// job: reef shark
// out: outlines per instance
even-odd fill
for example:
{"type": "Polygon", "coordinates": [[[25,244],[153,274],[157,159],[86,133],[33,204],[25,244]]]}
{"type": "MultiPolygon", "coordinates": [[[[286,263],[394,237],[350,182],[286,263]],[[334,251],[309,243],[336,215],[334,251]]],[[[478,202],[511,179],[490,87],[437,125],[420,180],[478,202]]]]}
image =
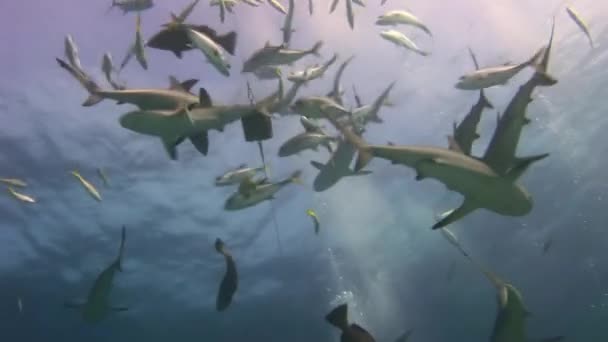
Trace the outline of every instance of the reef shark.
{"type": "Polygon", "coordinates": [[[123,225],[122,229],[121,242],[118,256],[115,261],[111,264],[99,274],[89,292],[86,302],[82,303],[66,302],[65,306],[69,308],[80,309],[84,320],[90,323],[95,323],[100,321],[107,317],[110,312],[117,312],[129,310],[128,308],[112,306],[108,303],[108,298],[112,289],[114,277],[117,271],[122,272],[122,260],[126,235],[126,229],[123,225]]]}
{"type": "Polygon", "coordinates": [[[374,156],[389,160],[394,164],[403,164],[416,170],[416,180],[427,178],[436,178],[450,190],[455,191],[465,196],[461,206],[448,212],[431,228],[436,229],[444,227],[464,217],[479,208],[483,208],[505,216],[524,216],[532,210],[533,202],[531,195],[515,181],[528,169],[531,164],[548,156],[544,154],[523,158],[515,158],[515,152],[522,129],[526,122],[525,114],[532,90],[537,86],[549,86],[558,82],[547,74],[548,61],[552,43],[553,29],[548,46],[544,49],[542,59],[531,79],[521,87],[500,119],[493,137],[484,157],[480,159],[469,156],[458,150],[424,146],[395,146],[369,145],[362,139],[333,118],[328,118],[360,152],[354,171],[360,171],[374,156]]]}
{"type": "Polygon", "coordinates": [[[340,139],[337,144],[337,147],[327,163],[323,164],[314,160],[310,162],[312,166],[319,170],[319,172],[315,178],[313,184],[313,189],[318,192],[324,191],[335,185],[338,181],[344,177],[351,176],[366,175],[372,172],[363,170],[359,171],[353,171],[350,167],[351,163],[356,151],[355,147],[345,140],[340,139]]]}

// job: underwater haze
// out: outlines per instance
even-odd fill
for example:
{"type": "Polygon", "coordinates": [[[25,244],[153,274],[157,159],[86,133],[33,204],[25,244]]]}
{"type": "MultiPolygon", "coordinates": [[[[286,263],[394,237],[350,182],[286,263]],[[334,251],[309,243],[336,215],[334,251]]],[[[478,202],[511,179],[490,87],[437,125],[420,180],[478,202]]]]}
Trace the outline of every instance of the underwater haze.
{"type": "MultiPolygon", "coordinates": [[[[360,324],[379,341],[393,341],[405,331],[413,329],[409,342],[490,341],[497,310],[496,289],[432,227],[438,214],[461,204],[461,196],[435,180],[416,181],[414,170],[376,158],[367,167],[370,175],[345,177],[327,191],[317,192],[311,187],[318,170],[309,165],[311,160],[325,163],[331,155],[323,148],[280,159],[277,152],[282,143],[302,130],[297,114],[273,118],[274,137],[262,143],[272,182],[287,178],[294,170],[302,170],[302,184],[289,185],[276,194],[276,199],[239,211],[224,211],[224,202],[236,189],[215,186],[214,178],[243,163],[253,167],[262,165],[256,142],[246,142],[240,121],[209,134],[209,154],[203,157],[189,142],[179,146],[179,159],[170,160],[159,138],[138,134],[120,126],[119,117],[135,107],[106,100],[90,108],[80,105],[89,95],[78,82],[58,66],[55,57],[64,58],[64,36],[71,34],[78,46],[82,67],[106,88],[101,67],[102,54],[110,51],[118,64],[135,40],[136,14],[111,9],[111,0],[4,1],[0,5],[0,177],[25,179],[29,186],[16,190],[36,198],[36,203],[19,202],[3,185],[0,194],[0,341],[213,341],[339,341],[341,332],[324,318],[338,304],[348,303],[349,322],[360,324]],[[94,324],[86,323],[81,314],[63,304],[85,299],[98,274],[116,258],[123,224],[127,231],[122,270],[116,274],[110,304],[129,308],[94,324]],[[230,308],[218,313],[215,300],[226,265],[213,246],[217,237],[225,242],[236,262],[240,281],[230,308]],[[99,190],[104,200],[96,202],[69,171],[77,170],[99,190]],[[320,220],[319,234],[305,210],[313,208],[320,220]],[[99,167],[108,175],[107,187],[96,173],[99,167]]],[[[330,0],[314,0],[314,14],[308,14],[308,1],[296,0],[292,46],[306,50],[322,39],[321,57],[309,56],[283,69],[284,74],[340,56],[325,76],[302,87],[296,98],[328,94],[339,65],[350,56],[355,56],[341,78],[346,109],[354,107],[353,84],[364,102],[369,104],[392,82],[396,82],[389,98],[394,105],[381,108],[382,123],[367,124],[364,139],[373,144],[449,146],[446,137],[479,97],[479,92],[455,89],[459,76],[474,70],[467,48],[474,50],[481,67],[523,62],[548,41],[555,15],[555,38],[548,72],[560,82],[535,90],[517,155],[550,153],[549,157],[533,165],[520,180],[533,197],[534,209],[524,217],[508,217],[480,209],[449,226],[472,257],[520,290],[529,312],[527,333],[530,340],[563,335],[564,341],[597,342],[608,341],[608,137],[608,1],[572,0],[572,4],[588,23],[594,48],[566,12],[563,0],[429,0],[423,1],[367,0],[365,8],[355,4],[355,30],[348,26],[344,1],[330,14],[330,0]],[[431,55],[424,57],[381,39],[375,20],[387,10],[410,10],[430,28],[432,36],[410,27],[397,27],[431,55]]],[[[129,88],[167,88],[170,74],[180,80],[199,79],[193,92],[204,86],[215,103],[248,104],[247,81],[257,101],[277,90],[277,80],[261,81],[250,73],[241,73],[243,62],[266,43],[281,44],[284,15],[266,3],[254,8],[240,2],[222,24],[218,8],[202,0],[186,21],[213,27],[219,34],[234,30],[238,36],[230,77],[224,77],[195,49],[179,60],[170,52],[147,48],[148,71],[133,58],[119,75],[129,88]]],[[[482,155],[496,126],[496,116],[534,72],[528,67],[505,84],[484,90],[495,108],[484,112],[472,154],[482,155]]],[[[155,6],[140,13],[143,37],[149,37],[190,2],[186,0],[155,0],[155,6]]],[[[329,133],[338,135],[329,122],[322,122],[329,133]]]]}

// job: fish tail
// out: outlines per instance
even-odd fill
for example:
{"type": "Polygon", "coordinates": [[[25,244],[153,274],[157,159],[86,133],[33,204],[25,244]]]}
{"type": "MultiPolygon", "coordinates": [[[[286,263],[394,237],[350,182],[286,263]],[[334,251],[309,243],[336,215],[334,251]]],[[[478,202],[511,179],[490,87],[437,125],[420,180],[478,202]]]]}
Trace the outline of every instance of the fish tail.
{"type": "Polygon", "coordinates": [[[101,89],[91,78],[82,71],[72,66],[61,59],[56,57],[56,60],[60,66],[62,68],[69,72],[75,79],[79,81],[84,88],[88,91],[90,95],[85,101],[82,105],[85,106],[91,106],[96,104],[103,100],[103,98],[97,94],[101,89]]]}
{"type": "Polygon", "coordinates": [[[328,322],[333,325],[343,330],[348,327],[348,315],[347,317],[348,309],[347,304],[342,304],[334,309],[325,317],[328,322]]]}
{"type": "Polygon", "coordinates": [[[234,55],[237,39],[237,33],[234,31],[233,31],[221,36],[217,36],[217,43],[225,49],[230,55],[234,55]]]}
{"type": "Polygon", "coordinates": [[[549,42],[545,48],[541,48],[531,59],[531,60],[536,71],[535,72],[534,77],[537,83],[542,86],[550,86],[555,84],[559,81],[552,76],[548,72],[548,67],[551,50],[553,41],[555,24],[555,17],[553,17],[552,27],[549,42]]]}
{"type": "Polygon", "coordinates": [[[380,110],[385,103],[392,89],[395,85],[395,82],[392,82],[381,94],[374,102],[372,107],[371,114],[371,120],[378,123],[382,123],[383,121],[379,116],[378,114],[380,110]]]}
{"type": "Polygon", "coordinates": [[[483,106],[483,107],[491,109],[495,109],[494,108],[493,104],[489,101],[485,94],[485,93],[482,88],[480,91],[480,100],[483,106]]]}
{"type": "Polygon", "coordinates": [[[315,55],[316,56],[320,56],[319,50],[320,50],[324,43],[322,42],[324,41],[318,41],[312,48],[310,51],[310,53],[315,55]]]}
{"type": "Polygon", "coordinates": [[[122,265],[122,261],[126,237],[126,228],[123,224],[121,234],[121,242],[118,256],[115,262],[115,266],[121,273],[123,270],[122,265]]]}

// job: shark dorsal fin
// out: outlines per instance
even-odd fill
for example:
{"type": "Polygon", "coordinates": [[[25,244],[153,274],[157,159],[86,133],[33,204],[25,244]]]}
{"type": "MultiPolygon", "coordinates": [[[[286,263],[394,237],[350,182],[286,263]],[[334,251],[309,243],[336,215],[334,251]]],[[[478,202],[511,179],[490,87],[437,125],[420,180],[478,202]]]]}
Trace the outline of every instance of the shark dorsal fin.
{"type": "Polygon", "coordinates": [[[209,94],[208,93],[205,88],[200,88],[199,91],[199,103],[201,107],[211,107],[213,104],[209,94]]]}

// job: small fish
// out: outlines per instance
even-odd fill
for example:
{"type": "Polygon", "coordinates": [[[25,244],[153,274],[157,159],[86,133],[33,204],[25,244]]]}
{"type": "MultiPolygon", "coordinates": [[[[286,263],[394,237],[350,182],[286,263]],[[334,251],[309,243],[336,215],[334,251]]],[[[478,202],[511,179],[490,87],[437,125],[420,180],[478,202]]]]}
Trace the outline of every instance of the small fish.
{"type": "Polygon", "coordinates": [[[314,5],[313,0],[309,0],[309,11],[310,15],[313,15],[314,7],[314,5]]]}
{"type": "Polygon", "coordinates": [[[241,164],[237,169],[231,170],[220,176],[216,177],[215,186],[221,186],[236,185],[247,179],[252,178],[259,172],[263,172],[269,168],[265,167],[250,168],[245,164],[241,164]]]}
{"type": "Polygon", "coordinates": [[[18,187],[26,187],[27,185],[28,184],[24,181],[19,179],[13,178],[0,178],[0,183],[4,183],[10,185],[18,187]]]}
{"type": "Polygon", "coordinates": [[[106,187],[109,185],[109,182],[106,174],[102,168],[97,168],[97,170],[98,176],[99,176],[106,187]]]}
{"type": "Polygon", "coordinates": [[[268,0],[268,3],[274,8],[278,11],[284,14],[287,14],[287,11],[281,3],[277,0],[268,0]]]}
{"type": "Polygon", "coordinates": [[[354,30],[354,12],[352,6],[352,0],[345,0],[346,5],[346,9],[347,19],[350,27],[354,30]]]}
{"type": "Polygon", "coordinates": [[[528,60],[522,63],[514,65],[507,65],[478,69],[471,73],[461,76],[455,87],[464,90],[477,90],[498,85],[504,85],[513,77],[526,67],[531,66],[536,67],[536,61],[544,54],[544,49],[541,49],[528,60]]]}
{"type": "Polygon", "coordinates": [[[422,50],[417,47],[415,43],[402,33],[398,31],[394,30],[385,30],[380,33],[380,36],[389,41],[395,44],[395,45],[404,47],[417,53],[422,56],[426,56],[430,55],[430,53],[422,50]]]}
{"type": "Polygon", "coordinates": [[[547,253],[551,248],[553,244],[553,239],[550,235],[545,242],[543,244],[542,249],[542,253],[543,255],[547,253]]]}
{"type": "Polygon", "coordinates": [[[209,4],[212,6],[219,6],[220,12],[220,19],[222,23],[225,21],[225,16],[226,10],[233,14],[233,7],[237,4],[237,0],[214,0],[209,4]]]}
{"type": "Polygon", "coordinates": [[[366,7],[365,1],[363,0],[352,0],[353,3],[362,7],[366,7]]]}
{"type": "Polygon", "coordinates": [[[221,239],[217,238],[215,242],[215,247],[216,251],[224,256],[226,264],[226,272],[221,282],[216,301],[216,311],[223,311],[231,304],[234,294],[238,287],[238,276],[235,262],[230,252],[226,248],[224,243],[221,239]]]}
{"type": "Polygon", "coordinates": [[[341,65],[336,73],[334,80],[333,87],[331,91],[326,95],[340,105],[343,105],[342,99],[343,91],[341,87],[341,78],[343,73],[345,69],[350,63],[354,58],[356,56],[352,56],[345,60],[341,65]]]}
{"type": "Polygon", "coordinates": [[[307,55],[311,55],[319,56],[319,50],[323,45],[323,41],[318,41],[310,50],[301,50],[289,49],[282,45],[276,46],[272,46],[267,43],[264,47],[256,51],[243,65],[242,73],[252,72],[261,67],[266,66],[271,66],[288,65],[294,63],[307,55]]]}
{"type": "Polygon", "coordinates": [[[281,29],[281,30],[283,34],[283,44],[284,46],[288,46],[291,40],[292,33],[296,32],[293,28],[293,19],[295,8],[295,0],[290,0],[289,5],[289,11],[285,19],[284,25],[281,29]]]}
{"type": "Polygon", "coordinates": [[[209,62],[223,75],[227,77],[230,75],[230,70],[231,66],[218,44],[216,43],[206,35],[200,32],[196,31],[192,29],[187,29],[187,33],[194,46],[203,52],[209,62]]]}
{"type": "Polygon", "coordinates": [[[254,206],[264,201],[274,199],[274,195],[285,186],[292,183],[301,184],[301,171],[296,171],[288,178],[275,183],[270,183],[265,181],[261,183],[255,182],[251,179],[246,180],[241,183],[238,190],[225,201],[224,210],[231,211],[243,209],[254,206]]]}
{"type": "Polygon", "coordinates": [[[99,193],[95,187],[90,183],[82,177],[78,171],[75,170],[70,172],[73,176],[75,176],[94,199],[100,202],[102,201],[101,195],[99,193]]]}
{"type": "Polygon", "coordinates": [[[257,7],[261,4],[259,2],[252,0],[241,0],[241,2],[242,2],[249,5],[253,7],[257,7]]]}
{"type": "Polygon", "coordinates": [[[328,322],[342,331],[340,342],[376,342],[373,336],[363,328],[356,324],[348,324],[348,315],[347,317],[348,308],[347,304],[342,304],[334,309],[325,317],[328,322]]]}
{"type": "Polygon", "coordinates": [[[306,214],[312,218],[314,225],[315,234],[318,234],[320,230],[320,223],[317,215],[313,209],[308,209],[306,212],[306,214]]]}
{"type": "Polygon", "coordinates": [[[19,200],[23,202],[32,203],[36,203],[36,201],[34,198],[24,194],[22,194],[16,191],[11,187],[8,188],[9,193],[19,200]]]}
{"type": "Polygon", "coordinates": [[[428,27],[422,23],[419,19],[412,14],[406,11],[400,10],[395,10],[387,12],[383,15],[379,16],[376,22],[376,25],[387,26],[395,26],[401,24],[410,25],[418,28],[422,30],[432,37],[432,34],[428,27]]]}
{"type": "Polygon", "coordinates": [[[19,312],[20,313],[24,312],[23,311],[23,306],[22,301],[20,297],[19,296],[17,300],[17,304],[19,312]]]}
{"type": "Polygon", "coordinates": [[[123,15],[129,12],[140,12],[152,8],[154,4],[153,0],[112,0],[112,3],[110,7],[110,10],[115,7],[119,7],[123,11],[123,15]]]}
{"type": "Polygon", "coordinates": [[[78,49],[74,41],[72,35],[68,34],[65,39],[65,55],[71,65],[75,68],[80,71],[82,71],[82,68],[79,57],[78,49]]]}
{"type": "Polygon", "coordinates": [[[112,75],[112,74],[116,71],[113,65],[112,55],[108,52],[107,52],[103,55],[102,62],[102,70],[108,82],[112,87],[113,89],[118,90],[122,90],[126,88],[125,86],[120,85],[113,80],[112,75]]]}
{"type": "Polygon", "coordinates": [[[330,144],[338,139],[337,138],[320,133],[303,132],[291,138],[281,145],[278,152],[278,157],[287,157],[301,152],[310,149],[317,151],[319,146],[325,146],[330,153],[334,153],[330,144]]]}
{"type": "Polygon", "coordinates": [[[317,122],[312,120],[305,116],[300,116],[300,122],[306,131],[306,132],[315,133],[323,133],[323,129],[322,128],[317,122]]]}
{"type": "Polygon", "coordinates": [[[330,13],[333,13],[335,10],[338,4],[339,0],[333,0],[333,1],[330,7],[330,13]]]}
{"type": "Polygon", "coordinates": [[[142,67],[146,70],[148,69],[148,65],[146,57],[144,48],[145,44],[142,37],[141,30],[141,18],[139,13],[136,20],[136,37],[135,41],[134,50],[136,58],[142,67]]]}
{"type": "Polygon", "coordinates": [[[571,7],[566,7],[566,10],[571,19],[572,19],[583,32],[587,37],[591,46],[591,48],[594,48],[594,44],[591,36],[589,30],[588,26],[585,22],[575,10],[571,7]]]}
{"type": "Polygon", "coordinates": [[[319,65],[308,68],[306,70],[297,72],[293,72],[286,77],[292,82],[299,82],[306,83],[318,78],[322,77],[332,64],[334,64],[338,57],[335,53],[332,58],[322,65],[319,65]]]}

